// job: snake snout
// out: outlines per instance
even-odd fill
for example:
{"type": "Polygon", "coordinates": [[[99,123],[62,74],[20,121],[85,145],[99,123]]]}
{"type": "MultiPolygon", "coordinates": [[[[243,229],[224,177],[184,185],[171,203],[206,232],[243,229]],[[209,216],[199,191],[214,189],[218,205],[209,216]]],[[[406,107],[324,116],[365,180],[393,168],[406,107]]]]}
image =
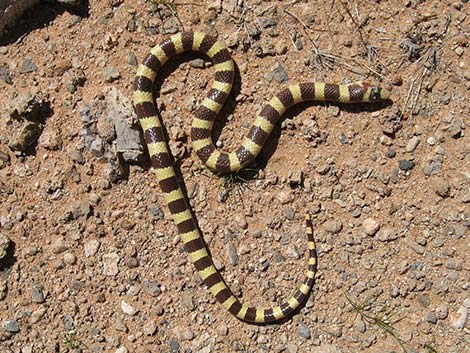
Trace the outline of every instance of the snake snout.
{"type": "Polygon", "coordinates": [[[390,91],[384,88],[377,86],[370,86],[368,89],[368,101],[371,102],[376,102],[383,101],[389,99],[390,95],[390,91]]]}
{"type": "Polygon", "coordinates": [[[380,99],[383,100],[388,100],[390,98],[391,92],[388,90],[384,88],[380,88],[380,99]]]}

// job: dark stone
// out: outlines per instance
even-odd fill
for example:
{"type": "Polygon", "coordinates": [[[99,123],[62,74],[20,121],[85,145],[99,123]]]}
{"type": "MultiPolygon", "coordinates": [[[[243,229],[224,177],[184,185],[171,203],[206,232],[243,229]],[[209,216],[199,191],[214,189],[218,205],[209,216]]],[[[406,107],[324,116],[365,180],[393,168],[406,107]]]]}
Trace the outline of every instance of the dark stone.
{"type": "Polygon", "coordinates": [[[3,66],[0,66],[0,79],[3,81],[8,84],[12,84],[12,81],[7,68],[3,66]]]}
{"type": "Polygon", "coordinates": [[[407,171],[412,169],[415,165],[415,163],[411,161],[405,160],[399,160],[399,168],[404,171],[407,171]]]}
{"type": "Polygon", "coordinates": [[[36,71],[38,69],[37,65],[28,58],[25,58],[23,61],[22,68],[21,66],[20,73],[27,73],[36,71]]]}

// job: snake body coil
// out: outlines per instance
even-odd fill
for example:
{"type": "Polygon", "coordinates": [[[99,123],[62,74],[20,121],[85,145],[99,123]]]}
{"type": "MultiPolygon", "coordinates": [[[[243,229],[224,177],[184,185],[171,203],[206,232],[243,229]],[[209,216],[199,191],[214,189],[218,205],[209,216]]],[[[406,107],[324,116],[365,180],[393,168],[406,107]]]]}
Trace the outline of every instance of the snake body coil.
{"type": "Polygon", "coordinates": [[[234,72],[234,65],[228,50],[221,42],[206,34],[197,32],[184,32],[172,36],[153,48],[138,68],[135,80],[134,101],[135,109],[142,127],[152,166],[187,252],[199,275],[214,297],[232,314],[242,320],[249,322],[263,323],[281,320],[296,310],[307,298],[313,283],[316,270],[316,255],[311,218],[306,216],[309,256],[306,277],[294,295],[282,304],[268,309],[245,306],[232,293],[214,266],[196,222],[176,177],[173,162],[156,109],[153,96],[153,85],[159,68],[174,55],[187,51],[194,51],[206,54],[212,61],[215,71],[214,81],[209,92],[195,112],[191,132],[192,144],[199,158],[212,170],[225,173],[237,171],[251,162],[259,153],[275,125],[284,112],[293,105],[305,101],[329,101],[345,103],[381,101],[388,98],[388,92],[381,88],[362,83],[341,85],[318,82],[292,85],[278,93],[268,102],[257,116],[249,132],[238,149],[230,153],[217,150],[212,141],[212,127],[219,112],[231,91],[234,72]]]}

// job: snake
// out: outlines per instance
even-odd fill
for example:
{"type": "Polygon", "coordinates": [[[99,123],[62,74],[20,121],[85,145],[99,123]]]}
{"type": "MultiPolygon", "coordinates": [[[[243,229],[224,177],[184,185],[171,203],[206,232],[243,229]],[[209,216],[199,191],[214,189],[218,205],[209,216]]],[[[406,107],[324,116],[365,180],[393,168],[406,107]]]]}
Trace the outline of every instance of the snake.
{"type": "Polygon", "coordinates": [[[246,136],[239,147],[230,153],[216,149],[212,139],[212,128],[221,109],[230,94],[234,77],[234,63],[227,47],[213,36],[200,32],[187,31],[172,35],[153,47],[138,67],[134,83],[133,99],[135,111],[142,129],[150,160],[151,168],[155,174],[185,249],[200,278],[209,291],[226,310],[240,320],[250,323],[265,323],[276,322],[288,318],[305,303],[309,296],[317,269],[317,257],[312,220],[308,212],[305,218],[308,252],[308,265],[305,278],[293,295],[279,305],[268,308],[244,305],[230,290],[219,271],[215,267],[194,215],[175,172],[175,162],[169,148],[161,118],[157,110],[154,95],[154,85],[159,69],[175,55],[185,52],[198,52],[208,57],[211,61],[214,72],[214,79],[209,91],[199,106],[195,109],[191,127],[191,137],[193,149],[202,162],[210,169],[219,173],[233,173],[241,170],[253,161],[260,152],[276,124],[287,109],[296,104],[308,101],[324,101],[342,103],[368,103],[388,100],[389,90],[360,81],[347,84],[333,84],[322,82],[314,82],[295,84],[289,86],[273,96],[257,115],[246,136]]]}

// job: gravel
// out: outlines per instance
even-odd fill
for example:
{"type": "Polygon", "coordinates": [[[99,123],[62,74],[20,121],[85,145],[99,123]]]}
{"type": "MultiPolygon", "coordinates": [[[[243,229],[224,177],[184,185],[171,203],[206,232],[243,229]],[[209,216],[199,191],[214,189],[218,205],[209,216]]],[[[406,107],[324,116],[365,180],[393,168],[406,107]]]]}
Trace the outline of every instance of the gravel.
{"type": "Polygon", "coordinates": [[[336,234],[340,232],[342,229],[343,225],[341,221],[337,220],[330,220],[326,222],[325,221],[324,227],[325,231],[332,234],[336,234]]]}
{"type": "Polygon", "coordinates": [[[111,66],[106,66],[103,71],[103,75],[105,82],[110,83],[117,80],[121,77],[121,75],[117,67],[110,65],[111,66]]]}
{"type": "Polygon", "coordinates": [[[20,330],[18,322],[15,320],[7,320],[5,321],[4,322],[4,329],[6,332],[13,333],[18,333],[20,330]]]}
{"type": "Polygon", "coordinates": [[[107,276],[115,276],[119,273],[119,269],[118,264],[120,260],[120,256],[116,253],[107,253],[102,256],[103,266],[103,274],[107,276]]]}
{"type": "Polygon", "coordinates": [[[46,296],[44,287],[40,284],[34,284],[32,287],[32,301],[35,303],[42,303],[46,300],[45,299],[46,296]]]}
{"type": "Polygon", "coordinates": [[[371,236],[375,235],[379,229],[380,227],[380,223],[376,220],[372,218],[366,218],[363,222],[363,226],[365,233],[371,236]]]}
{"type": "Polygon", "coordinates": [[[437,317],[435,313],[436,312],[429,312],[426,316],[426,321],[432,324],[436,324],[437,322],[437,317]]]}
{"type": "Polygon", "coordinates": [[[10,246],[11,242],[10,238],[7,237],[7,236],[0,234],[0,260],[6,256],[7,255],[7,251],[10,246]]]}
{"type": "Polygon", "coordinates": [[[414,152],[420,142],[420,141],[419,137],[415,136],[413,136],[408,142],[405,149],[407,153],[408,152],[410,153],[414,152]]]}
{"type": "Polygon", "coordinates": [[[228,259],[229,259],[229,263],[233,266],[235,266],[239,264],[239,258],[237,252],[237,250],[233,244],[234,243],[227,243],[226,247],[228,259]]]}
{"type": "Polygon", "coordinates": [[[404,160],[399,160],[398,163],[400,169],[404,171],[408,171],[412,169],[415,165],[416,164],[412,161],[404,160]]]}
{"type": "Polygon", "coordinates": [[[448,309],[446,305],[444,304],[440,304],[436,309],[436,315],[437,319],[442,320],[446,319],[448,315],[448,309]]]}
{"type": "Polygon", "coordinates": [[[306,339],[310,339],[311,337],[311,332],[309,327],[303,324],[299,324],[298,329],[297,327],[297,332],[300,337],[306,339]]]}
{"type": "Polygon", "coordinates": [[[11,77],[7,67],[3,66],[0,66],[0,79],[4,82],[11,85],[13,82],[11,79],[11,77]]]}
{"type": "Polygon", "coordinates": [[[20,71],[21,74],[29,73],[31,72],[35,72],[38,68],[38,66],[29,58],[25,58],[23,61],[20,71]]]}
{"type": "Polygon", "coordinates": [[[123,300],[121,300],[121,309],[123,313],[129,315],[129,316],[133,316],[137,314],[138,310],[135,307],[123,300]]]}

